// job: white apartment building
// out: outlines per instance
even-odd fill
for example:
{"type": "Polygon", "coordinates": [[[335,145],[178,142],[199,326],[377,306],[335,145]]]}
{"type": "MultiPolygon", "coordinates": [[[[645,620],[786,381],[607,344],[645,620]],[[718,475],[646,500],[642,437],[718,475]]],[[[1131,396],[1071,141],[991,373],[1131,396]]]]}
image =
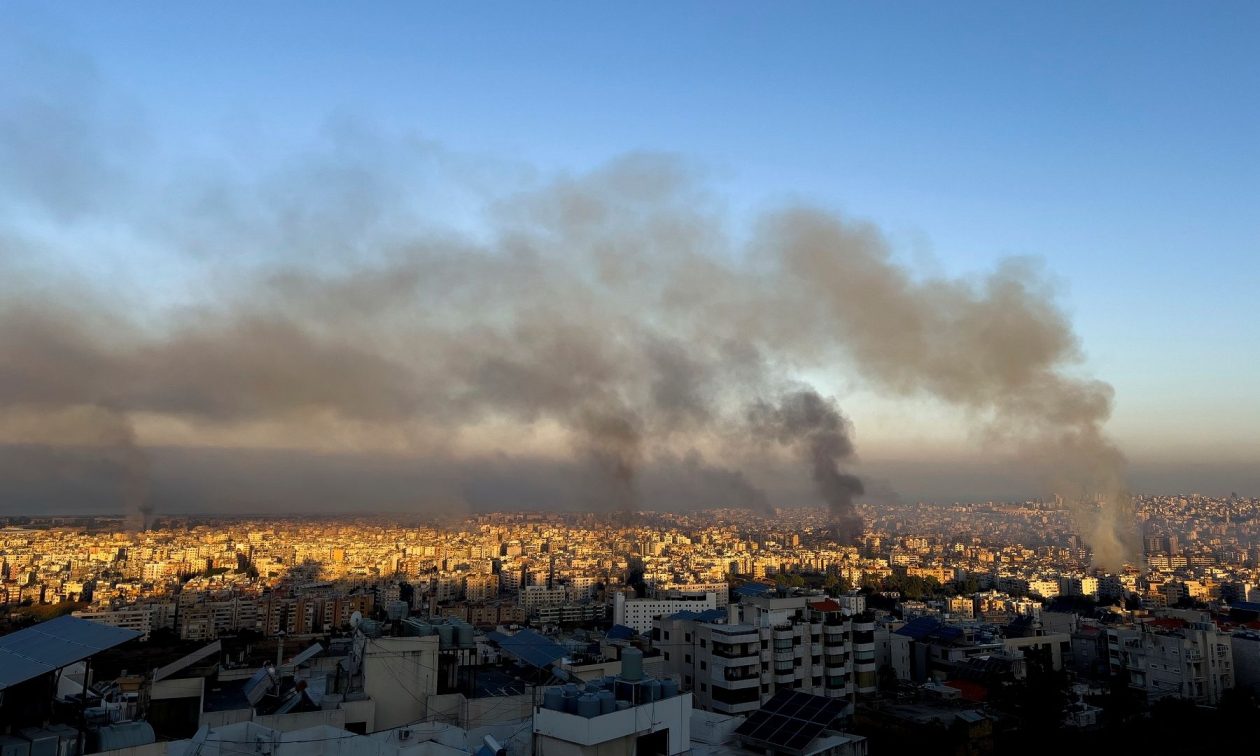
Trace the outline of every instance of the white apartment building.
{"type": "Polygon", "coordinates": [[[617,593],[614,599],[614,623],[630,627],[640,633],[649,633],[652,629],[654,619],[663,615],[668,615],[683,611],[703,611],[717,608],[717,595],[709,591],[701,598],[692,597],[678,598],[641,598],[627,599],[624,593],[617,593]]]}
{"type": "Polygon", "coordinates": [[[1062,575],[1059,581],[1059,595],[1074,596],[1085,596],[1097,598],[1099,593],[1099,580],[1092,576],[1062,575]]]}
{"type": "Polygon", "coordinates": [[[690,596],[698,598],[712,592],[716,597],[716,608],[722,609],[726,608],[729,602],[729,588],[728,583],[724,582],[696,583],[664,583],[654,587],[653,592],[653,598],[677,598],[690,596]]]}
{"type": "Polygon", "coordinates": [[[140,641],[149,641],[152,629],[152,615],[148,606],[138,606],[129,608],[112,610],[84,611],[74,611],[73,616],[107,625],[141,632],[140,641]]]}
{"type": "Polygon", "coordinates": [[[683,688],[692,690],[698,708],[726,714],[741,714],[753,711],[777,692],[785,689],[837,698],[851,697],[856,692],[874,692],[877,684],[874,624],[850,617],[837,601],[820,597],[788,597],[748,597],[729,607],[726,622],[704,622],[686,615],[665,616],[656,621],[658,636],[655,642],[662,651],[664,671],[682,680],[683,688]]]}
{"type": "Polygon", "coordinates": [[[1233,655],[1230,636],[1219,631],[1208,614],[1194,611],[1161,610],[1154,621],[1142,625],[1140,632],[1126,638],[1124,642],[1124,659],[1130,678],[1130,686],[1143,692],[1149,701],[1170,696],[1191,699],[1201,704],[1216,705],[1223,691],[1234,687],[1233,655]]]}

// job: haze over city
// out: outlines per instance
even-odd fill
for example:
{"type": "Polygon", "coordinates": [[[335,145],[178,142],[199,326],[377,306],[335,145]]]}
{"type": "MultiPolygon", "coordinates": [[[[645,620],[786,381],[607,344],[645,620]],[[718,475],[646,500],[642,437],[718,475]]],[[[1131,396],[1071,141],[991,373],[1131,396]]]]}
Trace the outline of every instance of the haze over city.
{"type": "Polygon", "coordinates": [[[1256,3],[460,3],[0,3],[0,756],[230,756],[881,756],[885,754],[1195,753],[1246,741],[1260,715],[1260,334],[1251,311],[1260,277],[1260,70],[1256,3]]]}
{"type": "Polygon", "coordinates": [[[847,417],[856,455],[843,461],[876,495],[936,500],[1048,496],[1064,488],[1205,491],[1255,490],[1258,392],[1247,374],[1260,348],[1242,306],[1256,279],[1254,214],[1240,212],[1256,181],[1254,64],[1244,52],[1244,25],[1221,13],[1179,19],[1175,6],[1154,7],[1137,20],[1118,9],[1028,10],[999,23],[988,8],[797,9],[773,15],[748,4],[720,15],[678,8],[667,23],[630,9],[499,8],[493,24],[433,7],[378,25],[384,7],[328,23],[335,10],[272,6],[250,22],[190,8],[82,8],[72,15],[12,3],[5,7],[2,170],[4,506],[106,513],[127,486],[142,487],[166,511],[340,511],[350,508],[593,507],[607,466],[634,466],[636,507],[725,505],[750,497],[790,506],[817,499],[791,448],[748,429],[748,406],[808,386],[847,417]],[[1117,456],[1114,469],[1056,482],[1065,464],[1045,452],[1066,431],[1117,456]],[[599,423],[625,424],[634,446],[602,434],[599,423]],[[511,16],[525,15],[537,34],[515,36],[511,16]],[[958,34],[935,33],[945,17],[958,34]]]}

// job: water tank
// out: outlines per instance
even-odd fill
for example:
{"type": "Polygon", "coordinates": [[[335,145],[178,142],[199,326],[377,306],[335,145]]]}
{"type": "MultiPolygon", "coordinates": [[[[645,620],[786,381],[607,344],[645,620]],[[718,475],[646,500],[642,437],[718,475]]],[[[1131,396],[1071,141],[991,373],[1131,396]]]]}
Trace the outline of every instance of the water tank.
{"type": "Polygon", "coordinates": [[[467,624],[461,624],[457,626],[457,639],[459,647],[472,647],[474,644],[474,630],[472,626],[467,624]]]}
{"type": "Polygon", "coordinates": [[[31,743],[30,756],[59,756],[60,748],[60,739],[57,734],[40,728],[28,727],[20,730],[18,734],[31,743]]]}
{"type": "Polygon", "coordinates": [[[660,681],[655,679],[649,679],[641,685],[641,701],[656,701],[660,699],[662,689],[660,681]]]}
{"type": "Polygon", "coordinates": [[[642,674],[643,656],[642,651],[634,648],[627,648],[622,651],[621,658],[621,678],[628,681],[637,681],[642,679],[642,674]]]}
{"type": "Polygon", "coordinates": [[[610,690],[614,688],[617,678],[614,676],[609,675],[601,678],[602,686],[603,687],[610,690]]]}
{"type": "Polygon", "coordinates": [[[450,623],[444,623],[436,626],[439,637],[440,649],[449,649],[454,645],[455,629],[450,623]]]}
{"type": "Polygon", "coordinates": [[[543,704],[544,708],[557,711],[564,711],[564,691],[559,687],[551,687],[546,689],[544,693],[543,704]]]}
{"type": "Polygon", "coordinates": [[[563,691],[564,699],[564,710],[569,713],[577,714],[577,703],[580,692],[577,685],[569,683],[564,685],[563,691]]]}
{"type": "Polygon", "coordinates": [[[671,698],[677,696],[679,693],[679,687],[677,682],[672,678],[665,678],[661,680],[661,698],[671,698]]]}
{"type": "Polygon", "coordinates": [[[587,693],[578,697],[577,702],[577,715],[587,718],[591,718],[599,715],[601,711],[600,701],[596,695],[587,693]]]}
{"type": "Polygon", "coordinates": [[[616,703],[616,708],[618,711],[630,709],[633,705],[630,701],[626,700],[618,700],[616,703]]]}
{"type": "Polygon", "coordinates": [[[588,681],[585,686],[585,692],[595,694],[599,692],[604,688],[600,681],[588,681]]]}
{"type": "Polygon", "coordinates": [[[600,712],[604,714],[615,711],[617,702],[614,694],[610,689],[605,689],[600,691],[597,695],[600,707],[600,712]]]}
{"type": "Polygon", "coordinates": [[[397,621],[402,619],[408,615],[409,607],[406,602],[399,600],[386,602],[386,611],[387,617],[391,620],[397,621]]]}

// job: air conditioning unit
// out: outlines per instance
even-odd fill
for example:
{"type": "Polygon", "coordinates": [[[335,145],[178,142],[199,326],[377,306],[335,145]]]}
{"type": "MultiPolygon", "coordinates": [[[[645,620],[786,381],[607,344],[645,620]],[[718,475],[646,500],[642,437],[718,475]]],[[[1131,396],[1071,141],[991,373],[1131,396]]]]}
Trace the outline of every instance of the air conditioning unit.
{"type": "Polygon", "coordinates": [[[405,741],[410,739],[413,733],[413,732],[410,728],[404,727],[397,731],[399,741],[405,741]]]}

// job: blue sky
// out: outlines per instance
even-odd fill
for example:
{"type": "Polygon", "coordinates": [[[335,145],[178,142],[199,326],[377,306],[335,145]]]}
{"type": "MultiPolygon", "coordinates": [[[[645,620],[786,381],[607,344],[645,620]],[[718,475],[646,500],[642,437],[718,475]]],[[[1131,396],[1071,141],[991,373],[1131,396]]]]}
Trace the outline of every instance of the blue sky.
{"type": "MultiPolygon", "coordinates": [[[[668,150],[704,166],[732,213],[799,198],[879,223],[906,260],[949,274],[984,272],[1005,255],[1036,255],[1063,286],[1062,301],[1082,338],[1090,371],[1117,386],[1117,409],[1110,428],[1137,457],[1181,456],[1187,449],[1254,457],[1260,450],[1260,335],[1254,310],[1260,275],[1260,64],[1255,53],[1260,3],[640,3],[621,6],[581,3],[376,3],[367,8],[335,3],[122,3],[0,4],[0,23],[28,42],[81,58],[107,86],[111,106],[133,108],[163,154],[212,154],[223,142],[254,143],[258,161],[310,141],[332,115],[353,114],[393,133],[415,133],[458,153],[525,162],[545,171],[589,169],[630,150],[668,150]]],[[[24,76],[10,66],[0,85],[24,76]]]]}

